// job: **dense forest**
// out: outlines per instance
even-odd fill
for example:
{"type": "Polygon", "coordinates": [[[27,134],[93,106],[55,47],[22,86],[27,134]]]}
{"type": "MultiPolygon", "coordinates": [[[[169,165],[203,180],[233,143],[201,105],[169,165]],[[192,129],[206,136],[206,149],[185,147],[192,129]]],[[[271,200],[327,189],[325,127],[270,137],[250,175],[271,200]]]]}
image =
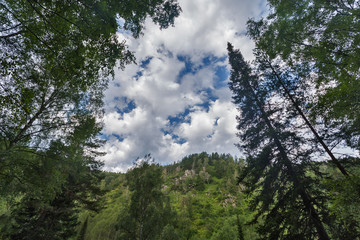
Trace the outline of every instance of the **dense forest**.
{"type": "Polygon", "coordinates": [[[229,155],[225,155],[201,153],[188,156],[178,163],[162,166],[155,164],[149,155],[144,158],[125,174],[109,173],[104,173],[104,178],[101,183],[102,189],[108,191],[101,200],[103,208],[97,213],[87,211],[79,212],[82,223],[78,228],[79,233],[83,239],[215,239],[237,239],[240,235],[241,239],[256,239],[255,226],[244,226],[251,217],[253,213],[247,209],[248,200],[242,192],[241,185],[237,184],[238,171],[244,164],[243,160],[234,159],[229,155]]]}
{"type": "Polygon", "coordinates": [[[100,149],[105,140],[99,137],[102,130],[103,94],[114,74],[114,66],[122,68],[135,61],[134,53],[116,35],[118,31],[127,31],[135,38],[141,37],[145,19],[150,18],[162,29],[173,25],[182,8],[176,0],[124,1],[110,0],[49,1],[43,0],[2,0],[0,7],[0,239],[284,239],[360,239],[360,160],[357,153],[360,149],[360,2],[355,0],[309,0],[291,1],[268,0],[269,14],[263,19],[250,19],[247,24],[247,34],[255,43],[255,60],[249,64],[240,51],[228,42],[228,58],[231,68],[229,86],[238,110],[238,147],[244,154],[244,159],[234,159],[231,155],[202,153],[190,155],[171,165],[160,166],[148,155],[136,161],[133,168],[124,173],[103,172],[100,149]],[[336,149],[345,149],[345,154],[336,154],[336,149]],[[118,18],[123,18],[124,23],[119,24],[118,18]]]}

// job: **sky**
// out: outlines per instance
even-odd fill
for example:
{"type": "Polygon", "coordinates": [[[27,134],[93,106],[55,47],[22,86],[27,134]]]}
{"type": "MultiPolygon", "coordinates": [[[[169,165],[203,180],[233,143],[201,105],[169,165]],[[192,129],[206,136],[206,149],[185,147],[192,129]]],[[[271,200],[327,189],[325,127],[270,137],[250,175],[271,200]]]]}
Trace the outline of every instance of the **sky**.
{"type": "Polygon", "coordinates": [[[253,60],[252,51],[254,44],[245,36],[246,28],[246,23],[249,18],[258,19],[266,13],[266,1],[260,0],[179,0],[182,12],[175,22],[175,26],[161,30],[150,19],[145,22],[145,29],[142,36],[136,40],[125,32],[119,33],[119,38],[126,40],[130,50],[135,52],[137,63],[129,65],[123,70],[116,69],[115,79],[111,81],[104,97],[105,104],[104,127],[102,135],[107,141],[102,150],[107,154],[101,159],[105,162],[104,171],[124,172],[133,165],[134,161],[150,153],[157,163],[164,164],[176,162],[188,155],[205,151],[209,152],[228,153],[234,156],[241,156],[240,150],[233,145],[239,141],[236,135],[236,116],[238,112],[231,100],[231,93],[228,87],[229,69],[226,47],[228,42],[233,43],[234,47],[240,49],[247,60],[253,60]]]}

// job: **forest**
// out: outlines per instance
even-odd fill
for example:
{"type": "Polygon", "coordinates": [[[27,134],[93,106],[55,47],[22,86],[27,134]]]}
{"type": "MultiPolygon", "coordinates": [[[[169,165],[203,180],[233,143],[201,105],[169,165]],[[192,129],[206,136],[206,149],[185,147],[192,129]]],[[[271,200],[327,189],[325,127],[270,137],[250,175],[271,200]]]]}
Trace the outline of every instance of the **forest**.
{"type": "Polygon", "coordinates": [[[56,0],[0,0],[0,239],[135,239],[140,240],[175,239],[321,239],[360,239],[360,106],[360,3],[356,0],[298,0],[267,0],[268,11],[263,18],[250,18],[247,22],[246,34],[255,44],[253,61],[247,62],[235,43],[227,43],[227,55],[230,68],[228,85],[237,109],[237,146],[245,155],[240,158],[225,154],[203,152],[189,155],[172,164],[158,164],[150,154],[135,160],[133,166],[125,173],[105,172],[100,158],[105,154],[101,149],[107,140],[101,137],[104,112],[104,94],[117,70],[136,62],[135,53],[130,50],[127,42],[116,37],[119,31],[127,32],[135,39],[142,38],[146,19],[151,19],[158,29],[171,28],[182,13],[181,3],[174,0],[56,0]]]}
{"type": "Polygon", "coordinates": [[[237,239],[240,235],[241,239],[255,239],[256,235],[253,227],[243,227],[244,222],[249,219],[252,214],[246,207],[247,201],[241,191],[241,186],[236,184],[239,167],[243,166],[244,162],[229,155],[215,153],[209,154],[205,153],[188,155],[178,163],[161,167],[148,155],[141,159],[137,166],[125,174],[106,173],[102,182],[102,188],[108,191],[102,200],[104,208],[97,213],[86,211],[80,213],[83,224],[77,228],[83,239],[227,239],[237,239]]]}

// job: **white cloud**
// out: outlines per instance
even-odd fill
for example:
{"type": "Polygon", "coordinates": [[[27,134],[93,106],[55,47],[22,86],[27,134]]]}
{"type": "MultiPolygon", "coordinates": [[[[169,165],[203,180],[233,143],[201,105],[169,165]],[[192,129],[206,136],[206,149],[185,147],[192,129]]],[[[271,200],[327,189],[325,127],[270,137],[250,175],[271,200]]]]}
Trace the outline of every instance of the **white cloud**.
{"type": "Polygon", "coordinates": [[[236,153],[236,149],[234,152],[234,143],[238,141],[235,135],[236,129],[236,122],[235,118],[237,113],[237,110],[231,102],[222,102],[221,100],[217,100],[211,103],[209,110],[207,112],[200,109],[190,114],[191,122],[187,123],[182,123],[175,131],[179,136],[186,139],[191,146],[189,151],[196,152],[206,151],[211,152],[216,151],[223,152],[236,153]]]}
{"type": "Polygon", "coordinates": [[[130,47],[136,54],[139,65],[134,64],[126,67],[125,71],[116,71],[115,80],[109,84],[109,88],[105,94],[105,113],[103,134],[110,136],[103,150],[108,153],[103,159],[105,163],[105,170],[118,171],[124,171],[132,165],[133,160],[150,152],[158,163],[168,163],[179,160],[186,155],[202,151],[238,154],[238,150],[233,145],[237,142],[235,117],[237,113],[235,106],[231,103],[231,94],[227,86],[220,87],[215,85],[217,78],[215,74],[216,70],[219,66],[227,66],[227,62],[213,62],[204,65],[203,59],[210,56],[222,58],[226,55],[226,45],[229,41],[242,50],[244,55],[248,59],[252,58],[252,53],[253,44],[239,33],[243,33],[245,29],[245,23],[249,17],[258,17],[265,8],[265,1],[261,0],[246,1],[228,0],[179,0],[183,11],[180,16],[175,22],[175,27],[160,31],[151,21],[146,21],[144,35],[139,39],[133,39],[126,35],[119,35],[126,40],[130,47]],[[186,57],[192,64],[191,71],[179,78],[179,74],[188,66],[178,56],[186,57]],[[169,120],[168,119],[185,115],[182,122],[169,120]],[[140,65],[141,61],[148,59],[147,65],[140,65]],[[218,100],[209,97],[209,90],[218,100]],[[125,110],[131,101],[133,108],[125,110]],[[207,103],[208,107],[202,105],[207,103]],[[187,110],[188,115],[184,114],[187,110]]]}

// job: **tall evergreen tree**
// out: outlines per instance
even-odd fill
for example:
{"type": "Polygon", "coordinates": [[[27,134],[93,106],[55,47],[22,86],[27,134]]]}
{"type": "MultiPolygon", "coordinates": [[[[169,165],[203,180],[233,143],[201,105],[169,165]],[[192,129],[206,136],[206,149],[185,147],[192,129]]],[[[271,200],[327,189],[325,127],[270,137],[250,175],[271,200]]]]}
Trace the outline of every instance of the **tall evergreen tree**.
{"type": "MultiPolygon", "coordinates": [[[[336,157],[333,153],[328,144],[338,136],[328,129],[324,129],[324,126],[315,125],[311,123],[306,114],[302,109],[306,109],[306,105],[309,104],[306,92],[309,87],[305,77],[290,68],[284,63],[281,67],[281,62],[277,64],[268,57],[266,53],[259,49],[256,49],[256,62],[261,73],[267,84],[272,85],[271,89],[272,95],[282,99],[286,104],[286,111],[291,114],[292,118],[296,120],[299,129],[297,133],[306,137],[306,144],[312,146],[311,150],[317,157],[312,159],[317,161],[324,160],[323,164],[328,166],[329,169],[335,168],[341,174],[334,174],[333,170],[325,174],[320,169],[313,172],[324,182],[328,182],[322,186],[328,189],[334,188],[327,193],[329,198],[328,205],[338,210],[332,211],[331,215],[336,218],[340,219],[340,216],[347,215],[347,217],[342,217],[341,223],[334,219],[332,221],[330,231],[337,236],[343,236],[339,238],[355,239],[359,234],[359,221],[339,204],[340,200],[346,198],[353,199],[351,205],[355,206],[359,206],[360,186],[359,179],[356,173],[358,168],[356,165],[357,160],[347,156],[340,157],[336,157]],[[324,139],[324,137],[320,136],[317,129],[325,133],[323,135],[331,139],[324,139]],[[338,182],[342,182],[343,188],[337,188],[338,182]],[[351,226],[352,230],[348,227],[344,226],[351,226]],[[331,137],[331,133],[335,135],[331,137]]],[[[293,131],[297,131],[295,127],[293,131]]]]}
{"type": "Polygon", "coordinates": [[[229,61],[232,68],[230,82],[230,88],[233,92],[233,99],[241,111],[238,121],[239,136],[241,140],[239,147],[248,154],[247,165],[240,178],[245,181],[249,191],[254,197],[253,207],[258,211],[257,218],[264,218],[263,224],[259,228],[259,233],[266,239],[285,239],[294,238],[311,239],[315,238],[324,239],[330,239],[325,224],[328,220],[324,194],[318,187],[316,176],[308,176],[312,166],[311,149],[307,148],[302,136],[295,131],[293,123],[295,119],[287,111],[283,104],[273,96],[271,86],[254,72],[244,60],[240,52],[234,49],[232,45],[228,43],[229,61]]]}
{"type": "Polygon", "coordinates": [[[271,82],[274,86],[274,91],[284,96],[289,102],[290,107],[290,111],[294,111],[294,114],[299,116],[305,124],[308,129],[314,136],[314,140],[319,143],[324,150],[330,158],[330,160],[340,171],[344,176],[349,177],[349,173],[347,171],[330,149],[303,111],[300,105],[306,105],[306,101],[302,103],[295,93],[303,95],[302,92],[298,93],[299,87],[298,85],[301,85],[301,78],[300,80],[296,77],[292,76],[292,72],[285,70],[283,74],[280,73],[279,66],[273,63],[266,53],[257,48],[256,60],[259,64],[259,68],[263,71],[266,76],[267,80],[271,82]]]}
{"type": "MultiPolygon", "coordinates": [[[[86,209],[94,211],[100,209],[98,198],[103,194],[99,187],[99,182],[101,179],[101,174],[100,170],[102,163],[95,159],[100,154],[95,147],[99,146],[97,135],[101,129],[95,119],[90,117],[82,120],[80,125],[76,127],[74,131],[67,138],[62,141],[53,142],[47,151],[37,153],[36,158],[31,159],[32,168],[24,170],[23,177],[27,177],[30,183],[24,182],[14,199],[10,202],[11,214],[8,218],[7,226],[3,226],[3,235],[11,239],[67,239],[74,236],[77,223],[77,214],[80,209],[86,209]]],[[[11,188],[12,184],[8,187],[11,188]]]]}
{"type": "MultiPolygon", "coordinates": [[[[333,238],[356,239],[359,235],[359,219],[349,209],[357,208],[359,204],[360,183],[358,175],[359,161],[358,154],[353,152],[350,158],[348,148],[359,149],[359,105],[359,83],[357,79],[359,75],[359,18],[360,4],[356,1],[325,1],[321,0],[299,1],[283,1],[269,0],[270,13],[266,19],[248,21],[248,33],[255,42],[258,55],[257,61],[262,67],[263,74],[275,85],[274,89],[281,98],[286,97],[291,104],[290,111],[295,111],[311,131],[315,139],[327,154],[331,161],[344,176],[340,177],[336,171],[329,170],[330,176],[323,178],[323,183],[329,191],[329,205],[333,217],[337,219],[329,230],[333,232],[333,238]],[[348,154],[332,154],[343,147],[347,149],[348,154]],[[299,89],[300,85],[304,89],[299,89]]],[[[320,147],[313,152],[321,152],[320,147]]],[[[330,165],[327,165],[328,169],[332,169],[330,165]]],[[[328,159],[324,155],[322,159],[328,159]]],[[[312,144],[309,138],[308,143],[312,144]]]]}

